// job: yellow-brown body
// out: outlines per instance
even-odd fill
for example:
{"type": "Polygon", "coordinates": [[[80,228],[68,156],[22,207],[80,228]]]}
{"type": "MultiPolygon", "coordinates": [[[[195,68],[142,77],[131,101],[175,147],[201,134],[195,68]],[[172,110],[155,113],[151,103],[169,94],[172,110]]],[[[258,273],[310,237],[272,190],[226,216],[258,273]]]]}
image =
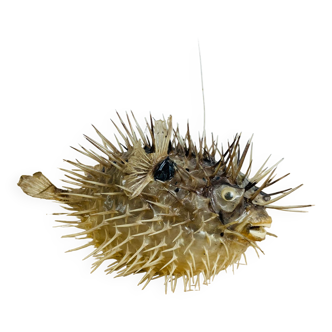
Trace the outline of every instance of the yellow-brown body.
{"type": "Polygon", "coordinates": [[[77,233],[68,235],[64,237],[86,238],[89,242],[80,248],[90,246],[96,247],[89,256],[95,256],[94,270],[106,261],[112,260],[106,269],[108,273],[118,270],[118,276],[125,276],[134,273],[145,273],[140,283],[149,283],[151,279],[164,276],[166,289],[170,281],[173,292],[179,277],[183,278],[185,290],[190,290],[193,285],[199,286],[201,274],[206,285],[217,273],[240,260],[249,246],[260,249],[255,242],[265,239],[265,227],[270,227],[271,219],[264,210],[273,200],[261,190],[272,184],[272,168],[268,170],[262,168],[249,180],[251,162],[245,174],[240,171],[251,143],[249,141],[241,157],[238,144],[239,140],[238,135],[225,153],[219,151],[215,141],[208,149],[204,136],[199,143],[199,147],[195,146],[190,137],[189,128],[185,138],[181,137],[178,131],[172,132],[172,122],[170,117],[167,122],[160,120],[147,126],[151,137],[151,144],[137,124],[137,129],[140,135],[139,140],[129,120],[129,129],[122,123],[128,136],[122,135],[125,149],[116,147],[97,131],[102,140],[102,145],[88,138],[91,143],[104,153],[105,157],[83,148],[81,152],[95,160],[98,165],[90,166],[71,162],[77,169],[68,172],[69,183],[81,186],[64,190],[56,188],[40,171],[32,176],[22,176],[18,185],[28,194],[35,197],[57,200],[68,205],[68,215],[77,217],[77,221],[71,223],[81,230],[77,233]],[[267,176],[260,189],[254,185],[267,176]],[[228,200],[227,195],[234,196],[228,200]]]}

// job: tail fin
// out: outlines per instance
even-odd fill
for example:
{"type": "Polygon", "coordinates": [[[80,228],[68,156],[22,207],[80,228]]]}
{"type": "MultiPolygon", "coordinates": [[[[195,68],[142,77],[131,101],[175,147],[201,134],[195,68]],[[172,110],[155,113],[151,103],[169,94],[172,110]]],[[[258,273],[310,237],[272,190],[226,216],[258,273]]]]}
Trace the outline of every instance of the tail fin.
{"type": "Polygon", "coordinates": [[[24,193],[33,197],[45,199],[53,199],[58,200],[57,196],[62,190],[57,188],[40,172],[35,172],[32,176],[22,175],[17,185],[22,189],[24,193]]]}

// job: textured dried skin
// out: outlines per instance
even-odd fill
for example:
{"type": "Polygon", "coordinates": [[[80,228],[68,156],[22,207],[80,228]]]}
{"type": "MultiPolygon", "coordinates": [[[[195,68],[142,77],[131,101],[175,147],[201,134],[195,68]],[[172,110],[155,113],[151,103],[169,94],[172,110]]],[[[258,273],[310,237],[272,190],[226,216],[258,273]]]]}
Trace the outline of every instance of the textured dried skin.
{"type": "MultiPolygon", "coordinates": [[[[166,121],[158,120],[148,126],[151,142],[143,134],[141,128],[137,125],[139,140],[129,120],[129,128],[122,122],[126,135],[118,129],[125,143],[125,151],[121,145],[117,148],[97,131],[103,143],[102,145],[89,138],[90,142],[103,152],[104,157],[84,148],[81,152],[99,163],[94,167],[71,162],[75,167],[75,171],[67,171],[70,184],[78,184],[80,188],[57,189],[40,171],[32,176],[22,176],[18,184],[25,193],[34,197],[56,200],[68,204],[69,216],[77,216],[78,220],[72,223],[82,231],[64,237],[78,237],[91,240],[86,244],[74,250],[89,246],[96,247],[89,256],[95,256],[94,270],[105,261],[113,260],[106,270],[109,273],[118,270],[118,276],[125,276],[134,273],[145,273],[140,283],[148,284],[152,278],[165,277],[165,288],[171,282],[171,291],[175,290],[177,278],[183,277],[185,290],[191,290],[192,284],[199,287],[199,277],[202,273],[205,285],[217,274],[231,265],[238,262],[249,246],[259,250],[256,241],[265,240],[266,231],[264,227],[270,227],[272,220],[265,211],[271,198],[261,190],[272,184],[273,169],[267,170],[260,169],[251,180],[248,173],[242,173],[241,168],[251,143],[249,141],[241,157],[237,137],[225,153],[220,153],[215,142],[208,149],[205,138],[201,139],[197,148],[191,140],[189,128],[185,138],[181,137],[177,128],[172,137],[172,124],[171,117],[166,121]],[[254,185],[264,177],[267,177],[260,188],[254,185]],[[84,172],[79,174],[77,168],[84,172]],[[235,196],[228,202],[230,196],[235,196]],[[158,180],[159,174],[162,180],[158,180]]],[[[278,196],[281,198],[290,192],[278,196]]]]}

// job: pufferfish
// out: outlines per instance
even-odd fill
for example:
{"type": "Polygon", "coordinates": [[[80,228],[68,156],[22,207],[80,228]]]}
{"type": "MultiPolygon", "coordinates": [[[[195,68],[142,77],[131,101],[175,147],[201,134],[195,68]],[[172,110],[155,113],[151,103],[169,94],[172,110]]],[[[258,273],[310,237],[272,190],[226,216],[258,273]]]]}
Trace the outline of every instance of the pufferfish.
{"type": "Polygon", "coordinates": [[[254,175],[250,177],[252,165],[252,147],[251,138],[240,153],[240,134],[224,149],[220,149],[212,134],[212,143],[209,147],[206,142],[206,135],[202,135],[197,146],[192,140],[188,125],[185,137],[180,135],[179,127],[173,131],[171,115],[167,120],[154,120],[150,115],[150,123],[146,122],[148,136],[144,133],[133,115],[136,126],[136,132],[129,117],[127,126],[118,113],[124,132],[112,121],[123,140],[121,144],[116,135],[117,147],[95,129],[102,143],[86,137],[99,152],[86,149],[76,150],[95,161],[93,166],[78,162],[66,161],[74,166],[74,170],[64,170],[68,179],[63,181],[79,187],[58,189],[40,172],[28,176],[22,175],[18,184],[26,194],[38,198],[54,200],[67,205],[68,216],[75,216],[77,221],[60,221],[78,228],[79,232],[64,236],[90,240],[86,244],[68,251],[72,251],[91,246],[93,250],[87,257],[94,256],[93,272],[104,262],[109,264],[104,272],[111,273],[117,270],[117,276],[127,276],[131,274],[145,273],[139,283],[145,283],[143,289],[152,280],[165,276],[165,292],[169,284],[174,293],[178,279],[182,277],[185,291],[199,289],[201,276],[206,286],[221,271],[240,262],[242,256],[246,259],[245,252],[250,246],[258,253],[260,249],[257,243],[264,240],[267,235],[275,235],[266,231],[273,221],[267,212],[266,208],[291,211],[310,205],[277,206],[272,204],[301,187],[268,194],[264,191],[286,175],[276,180],[274,174],[277,164],[269,168],[265,168],[266,161],[254,175]],[[250,156],[249,166],[243,171],[243,165],[247,155],[250,156]]]}

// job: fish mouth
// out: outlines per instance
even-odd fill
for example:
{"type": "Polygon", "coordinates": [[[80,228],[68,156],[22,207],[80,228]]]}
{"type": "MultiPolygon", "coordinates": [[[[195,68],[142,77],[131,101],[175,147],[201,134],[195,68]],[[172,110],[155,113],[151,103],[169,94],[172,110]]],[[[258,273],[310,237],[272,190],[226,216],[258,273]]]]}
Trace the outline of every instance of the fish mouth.
{"type": "Polygon", "coordinates": [[[270,228],[272,223],[272,218],[268,215],[264,209],[255,208],[248,212],[248,213],[240,224],[234,229],[242,234],[248,239],[252,241],[261,241],[265,239],[267,233],[265,228],[270,228]]]}
{"type": "Polygon", "coordinates": [[[255,241],[260,241],[264,240],[266,236],[266,232],[265,227],[269,228],[271,227],[271,223],[264,223],[260,224],[256,224],[249,226],[249,231],[248,238],[255,241]]]}
{"type": "Polygon", "coordinates": [[[249,232],[250,236],[254,238],[255,239],[262,240],[266,238],[266,234],[267,230],[265,227],[259,226],[250,226],[249,228],[249,232]]]}

